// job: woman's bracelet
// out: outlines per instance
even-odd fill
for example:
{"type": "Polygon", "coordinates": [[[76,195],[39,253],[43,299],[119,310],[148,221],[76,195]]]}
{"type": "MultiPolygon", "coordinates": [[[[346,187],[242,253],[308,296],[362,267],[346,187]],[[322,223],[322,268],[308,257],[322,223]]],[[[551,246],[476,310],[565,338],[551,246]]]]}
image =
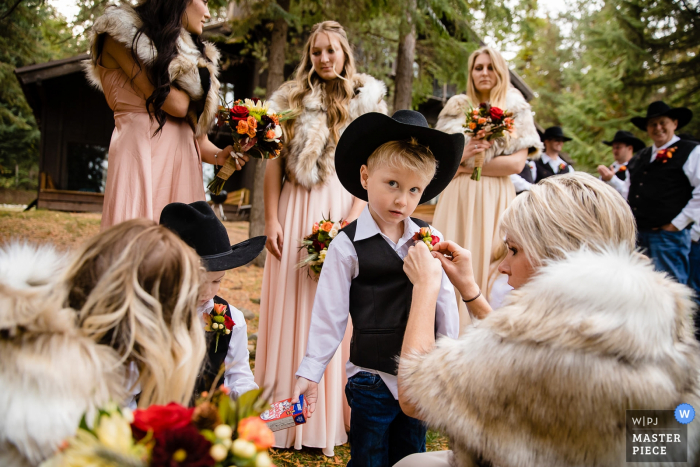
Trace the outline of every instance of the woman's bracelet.
{"type": "Polygon", "coordinates": [[[481,296],[481,291],[479,291],[479,293],[474,297],[468,300],[463,299],[464,304],[465,303],[469,303],[475,300],[481,296]]]}

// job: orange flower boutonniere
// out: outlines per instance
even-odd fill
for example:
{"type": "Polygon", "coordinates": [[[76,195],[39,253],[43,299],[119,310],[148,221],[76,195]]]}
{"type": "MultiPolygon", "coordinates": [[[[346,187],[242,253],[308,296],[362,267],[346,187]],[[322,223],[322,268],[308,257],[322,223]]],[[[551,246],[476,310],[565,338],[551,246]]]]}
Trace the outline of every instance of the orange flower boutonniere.
{"type": "Polygon", "coordinates": [[[672,158],[673,154],[676,150],[678,148],[674,147],[670,147],[672,148],[663,149],[659,150],[656,155],[656,161],[661,161],[659,162],[664,163],[668,162],[668,160],[672,158]]]}

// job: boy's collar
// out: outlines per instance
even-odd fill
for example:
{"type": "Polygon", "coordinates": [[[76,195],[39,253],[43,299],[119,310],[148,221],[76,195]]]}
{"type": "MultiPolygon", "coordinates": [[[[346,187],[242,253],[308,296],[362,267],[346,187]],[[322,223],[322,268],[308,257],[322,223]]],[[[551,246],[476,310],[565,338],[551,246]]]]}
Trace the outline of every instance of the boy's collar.
{"type": "MultiPolygon", "coordinates": [[[[362,212],[357,220],[357,224],[354,241],[359,241],[381,234],[386,237],[381,230],[369,211],[369,205],[366,205],[362,212]]],[[[413,222],[409,215],[404,221],[404,231],[402,236],[398,243],[399,246],[413,237],[414,233],[420,230],[419,226],[413,222]]]]}

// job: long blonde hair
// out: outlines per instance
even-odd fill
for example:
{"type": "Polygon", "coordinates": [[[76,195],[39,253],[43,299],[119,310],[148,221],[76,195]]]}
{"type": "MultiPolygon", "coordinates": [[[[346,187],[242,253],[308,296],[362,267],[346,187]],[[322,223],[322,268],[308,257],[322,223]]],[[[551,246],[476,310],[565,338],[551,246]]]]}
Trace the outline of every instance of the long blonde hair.
{"type": "Polygon", "coordinates": [[[477,57],[482,54],[486,54],[490,56],[493,68],[497,78],[497,82],[490,92],[489,101],[491,105],[504,109],[506,105],[506,96],[510,83],[510,76],[508,67],[506,61],[499,52],[489,47],[485,46],[473,52],[468,59],[468,68],[469,72],[467,82],[467,96],[473,106],[478,106],[481,102],[480,95],[476,88],[472,75],[477,57]]]}
{"type": "Polygon", "coordinates": [[[627,248],[631,251],[635,249],[636,235],[636,224],[628,204],[612,187],[592,176],[582,172],[575,172],[545,179],[517,197],[503,214],[500,222],[501,234],[519,245],[534,267],[540,267],[546,260],[561,259],[568,253],[576,251],[585,246],[594,251],[601,251],[610,246],[627,248]]]}
{"type": "Polygon", "coordinates": [[[150,220],[136,219],[116,225],[87,241],[66,272],[64,278],[67,305],[76,310],[78,325],[83,333],[97,342],[112,347],[119,355],[123,364],[135,363],[139,371],[140,396],[139,405],[164,404],[173,401],[183,404],[189,403],[205,353],[204,333],[196,311],[201,275],[200,260],[196,253],[172,232],[150,220]]]}
{"type": "MultiPolygon", "coordinates": [[[[337,21],[324,21],[313,26],[309,37],[304,47],[301,60],[296,70],[289,99],[290,109],[296,114],[301,112],[303,99],[309,93],[317,92],[319,86],[325,86],[326,96],[327,122],[332,135],[337,143],[339,139],[340,128],[349,120],[348,104],[354,96],[353,78],[356,72],[354,54],[344,29],[337,21]],[[311,49],[317,37],[322,33],[335,35],[345,55],[344,66],[340,72],[336,71],[337,79],[330,81],[325,81],[315,72],[311,58],[311,49]]],[[[287,142],[293,138],[293,129],[294,119],[283,122],[287,142]]]]}

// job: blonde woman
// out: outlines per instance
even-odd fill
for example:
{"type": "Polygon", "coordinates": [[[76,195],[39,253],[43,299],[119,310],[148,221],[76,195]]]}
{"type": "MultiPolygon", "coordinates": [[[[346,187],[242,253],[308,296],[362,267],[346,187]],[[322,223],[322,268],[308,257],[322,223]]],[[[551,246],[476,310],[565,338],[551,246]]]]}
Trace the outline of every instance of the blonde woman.
{"type": "MultiPolygon", "coordinates": [[[[494,243],[499,241],[496,230],[500,216],[515,197],[515,191],[509,176],[521,172],[528,158],[537,158],[543,147],[536,130],[529,105],[518,90],[511,86],[508,67],[500,53],[488,47],[483,47],[471,54],[468,63],[469,71],[466,94],[456,95],[449,100],[439,116],[436,128],[449,133],[463,133],[466,120],[465,110],[485,102],[513,113],[515,118],[515,130],[510,138],[498,139],[493,142],[465,136],[466,142],[462,160],[463,164],[452,182],[439,198],[432,224],[444,234],[445,238],[453,241],[472,252],[476,281],[485,296],[489,295],[489,275],[496,268],[489,268],[495,259],[493,252],[494,243]],[[480,181],[470,180],[473,169],[473,157],[480,152],[485,152],[485,163],[480,181]]],[[[471,321],[462,300],[471,298],[462,296],[459,302],[461,329],[471,321]]]]}
{"type": "MultiPolygon", "coordinates": [[[[587,174],[579,172],[546,179],[515,199],[503,215],[501,226],[509,251],[499,268],[515,289],[503,308],[493,311],[481,296],[468,304],[472,313],[482,319],[458,340],[443,338],[436,343],[430,326],[423,325],[433,318],[441,266],[463,295],[479,294],[468,251],[451,242],[440,243],[432,254],[419,244],[407,257],[404,268],[414,284],[412,307],[403,344],[399,373],[399,400],[404,411],[447,433],[454,450],[408,457],[396,466],[545,465],[549,466],[624,465],[626,461],[625,439],[626,409],[674,409],[680,404],[700,405],[700,347],[693,334],[691,290],[654,271],[651,261],[635,251],[636,228],[630,208],[613,188],[587,174]]],[[[688,465],[697,465],[700,442],[700,424],[688,425],[688,465]]]]}
{"type": "MultiPolygon", "coordinates": [[[[255,366],[255,380],[260,387],[275,388],[273,396],[277,400],[291,397],[295,382],[295,373],[305,353],[312,308],[317,282],[296,266],[301,258],[298,246],[300,239],[310,234],[314,223],[327,216],[336,221],[357,219],[366,203],[351,196],[341,185],[335,173],[334,158],[336,145],[344,129],[356,118],[368,112],[388,112],[383,98],[387,89],[384,84],[370,76],[356,72],[353,52],[343,27],[335,21],[326,21],[315,25],[306,44],[294,78],[284,84],[271,98],[271,107],[278,111],[292,110],[296,118],[284,122],[283,129],[288,143],[280,158],[267,163],[265,178],[265,209],[268,258],[266,262],[261,297],[258,345],[255,366]]],[[[327,456],[333,456],[334,446],[347,442],[346,427],[349,423],[349,412],[343,391],[346,383],[344,365],[349,353],[348,339],[328,366],[319,387],[315,416],[306,424],[293,429],[276,432],[275,447],[300,449],[302,445],[321,448],[327,456]]]]}
{"type": "Polygon", "coordinates": [[[199,257],[173,233],[149,220],[138,219],[119,224],[90,239],[65,269],[67,258],[49,247],[38,248],[13,243],[0,249],[0,375],[0,413],[0,465],[35,466],[54,453],[63,440],[73,435],[84,413],[90,413],[111,401],[125,403],[136,386],[140,386],[139,407],[170,402],[188,403],[204,356],[205,342],[196,307],[200,281],[199,257]],[[138,378],[128,385],[129,370],[132,366],[138,370],[138,378]]]}

